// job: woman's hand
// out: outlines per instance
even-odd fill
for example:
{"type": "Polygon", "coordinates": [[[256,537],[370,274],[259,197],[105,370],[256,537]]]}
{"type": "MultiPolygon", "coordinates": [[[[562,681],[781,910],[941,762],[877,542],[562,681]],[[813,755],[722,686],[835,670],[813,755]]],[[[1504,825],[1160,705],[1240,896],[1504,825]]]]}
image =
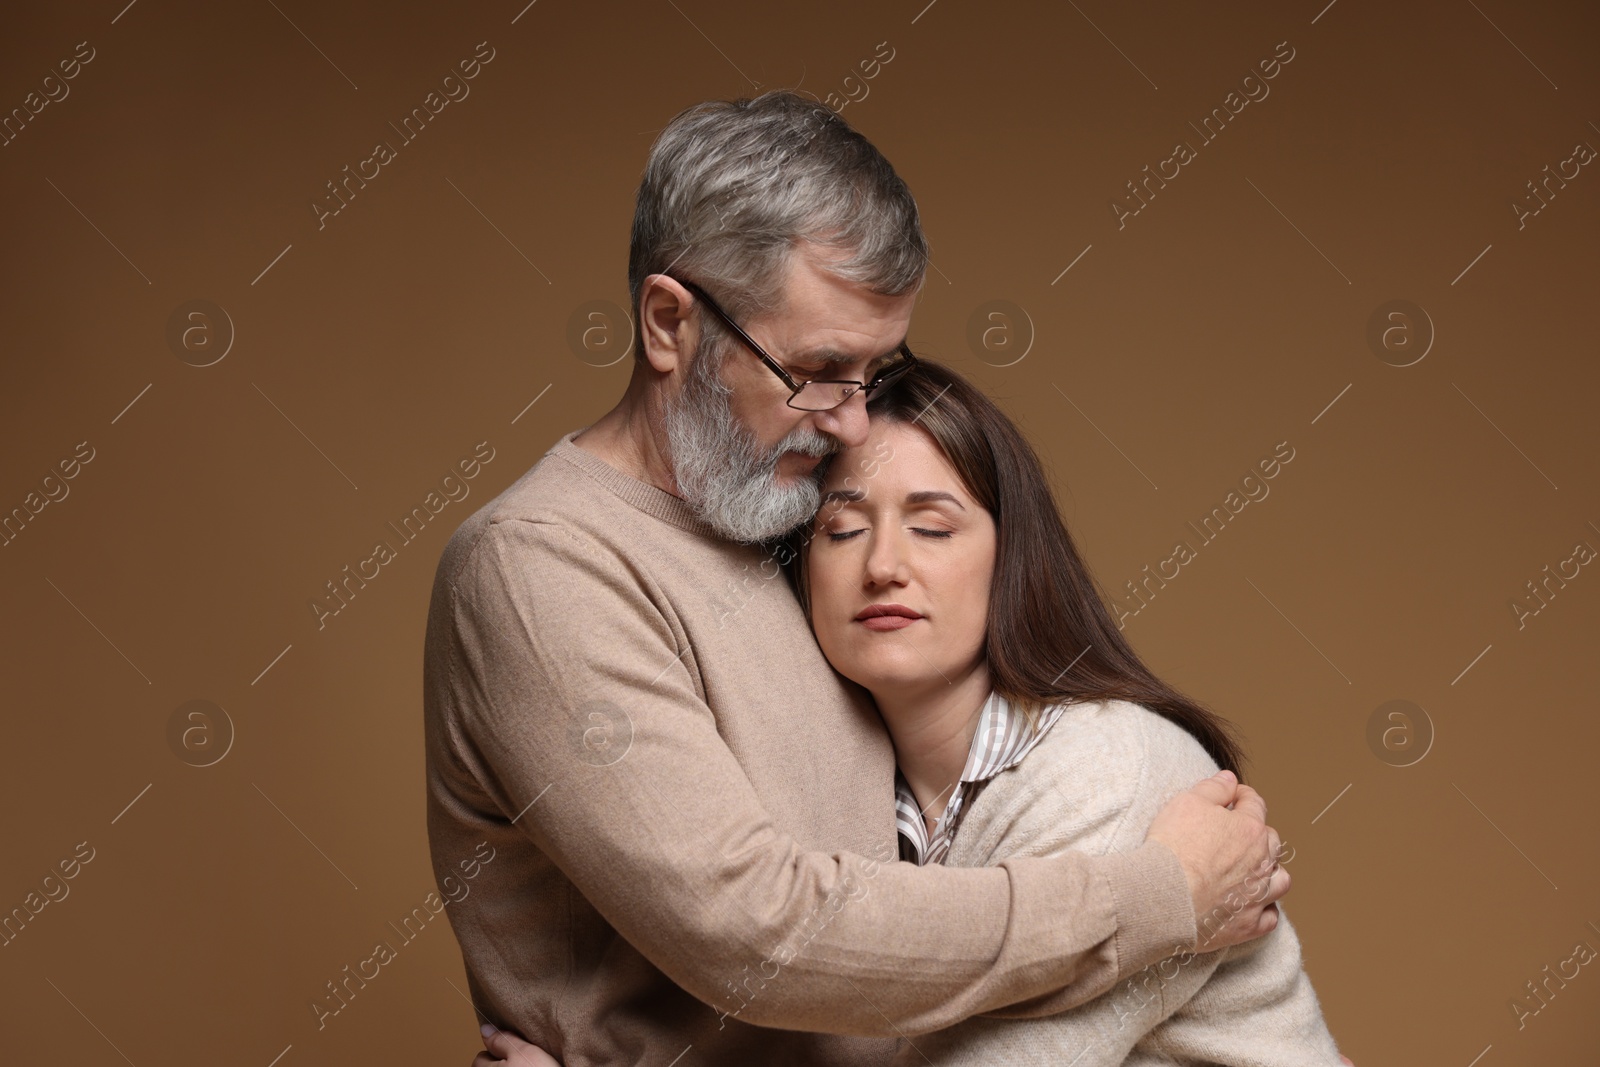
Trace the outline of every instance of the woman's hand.
{"type": "Polygon", "coordinates": [[[514,1032],[498,1029],[486,1024],[480,1027],[487,1051],[477,1054],[470,1067],[556,1067],[561,1067],[560,1062],[538,1047],[527,1042],[514,1032]]]}
{"type": "MultiPolygon", "coordinates": [[[[562,1067],[559,1062],[537,1046],[530,1044],[514,1033],[485,1024],[480,1028],[488,1051],[477,1054],[470,1067],[562,1067]]],[[[1341,1062],[1348,1067],[1355,1067],[1348,1058],[1341,1054],[1341,1062]]]]}

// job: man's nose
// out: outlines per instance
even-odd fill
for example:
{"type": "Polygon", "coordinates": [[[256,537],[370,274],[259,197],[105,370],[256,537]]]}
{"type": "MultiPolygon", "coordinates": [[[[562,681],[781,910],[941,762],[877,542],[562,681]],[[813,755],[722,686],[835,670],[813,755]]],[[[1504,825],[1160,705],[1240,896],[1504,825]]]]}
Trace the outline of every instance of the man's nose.
{"type": "Polygon", "coordinates": [[[868,437],[870,425],[865,399],[859,390],[841,405],[820,414],[820,419],[825,420],[822,429],[839,439],[845,448],[853,448],[864,444],[868,437]]]}

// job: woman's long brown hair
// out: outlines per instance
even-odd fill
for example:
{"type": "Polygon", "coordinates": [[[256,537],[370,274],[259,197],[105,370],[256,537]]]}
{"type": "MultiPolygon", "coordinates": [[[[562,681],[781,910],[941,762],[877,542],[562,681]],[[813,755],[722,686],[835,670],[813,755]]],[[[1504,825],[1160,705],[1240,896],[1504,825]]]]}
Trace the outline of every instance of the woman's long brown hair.
{"type": "MultiPolygon", "coordinates": [[[[1139,704],[1179,725],[1195,737],[1220,767],[1233,770],[1242,779],[1243,752],[1228,721],[1159,679],[1141,660],[1120,632],[1060,515],[1038,456],[1014,423],[981,391],[954,370],[932,361],[922,361],[870,404],[871,420],[916,425],[930,433],[971,493],[993,516],[997,529],[996,559],[989,598],[986,649],[993,688],[1031,716],[1052,704],[1120,699],[1139,704]]],[[[791,534],[782,554],[789,562],[790,577],[809,620],[810,607],[804,560],[811,529],[809,522],[791,534]]]]}

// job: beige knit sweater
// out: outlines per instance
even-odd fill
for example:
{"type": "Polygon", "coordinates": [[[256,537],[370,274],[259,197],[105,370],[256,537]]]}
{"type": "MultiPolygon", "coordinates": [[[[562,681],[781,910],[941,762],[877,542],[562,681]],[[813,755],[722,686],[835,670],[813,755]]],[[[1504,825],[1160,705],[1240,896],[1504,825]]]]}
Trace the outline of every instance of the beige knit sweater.
{"type": "MultiPolygon", "coordinates": [[[[1271,934],[1243,945],[1203,954],[1179,951],[1077,1009],[1049,1017],[1025,1020],[978,1018],[902,1042],[895,1067],[1004,1064],[1008,1067],[1089,1067],[1217,1064],[1226,1067],[1338,1067],[1339,1055],[1302,966],[1298,938],[1280,906],[1280,924],[1271,934]]],[[[1020,763],[991,779],[966,811],[946,861],[949,866],[985,866],[1026,856],[1056,856],[1070,849],[1102,854],[1139,845],[1159,808],[1174,794],[1219,769],[1192,735],[1158,714],[1127,701],[1097,701],[1068,706],[1049,732],[1020,763]]]]}
{"type": "Polygon", "coordinates": [[[566,437],[524,476],[462,524],[442,554],[430,604],[424,666],[428,827],[434,867],[463,956],[476,1009],[554,1053],[567,1066],[679,1063],[679,1067],[888,1064],[899,1032],[915,1035],[1020,1001],[1056,1011],[1085,1002],[1196,935],[1185,874],[1170,849],[1155,843],[1116,854],[1004,860],[998,866],[921,868],[896,861],[892,745],[868,696],[829,668],[786,581],[759,549],[717,539],[681,500],[613,468],[566,437]],[[464,897],[449,884],[482,842],[496,851],[464,897]]]}

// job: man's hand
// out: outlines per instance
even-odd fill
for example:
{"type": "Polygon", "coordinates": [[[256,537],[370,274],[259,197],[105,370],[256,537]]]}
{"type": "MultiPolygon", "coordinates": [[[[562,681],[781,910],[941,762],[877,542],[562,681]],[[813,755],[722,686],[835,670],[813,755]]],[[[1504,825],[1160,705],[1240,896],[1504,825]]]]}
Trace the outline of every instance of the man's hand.
{"type": "Polygon", "coordinates": [[[480,1029],[487,1051],[477,1054],[470,1067],[561,1067],[560,1062],[538,1047],[528,1043],[511,1031],[497,1029],[485,1023],[480,1029]]]}
{"type": "Polygon", "coordinates": [[[1261,936],[1276,928],[1278,917],[1276,903],[1290,888],[1290,875],[1277,864],[1280,848],[1279,834],[1266,825],[1266,804],[1257,791],[1239,783],[1231,771],[1223,771],[1170,800],[1157,815],[1146,837],[1173,850],[1187,877],[1195,911],[1199,951],[1211,951],[1261,936]]]}

